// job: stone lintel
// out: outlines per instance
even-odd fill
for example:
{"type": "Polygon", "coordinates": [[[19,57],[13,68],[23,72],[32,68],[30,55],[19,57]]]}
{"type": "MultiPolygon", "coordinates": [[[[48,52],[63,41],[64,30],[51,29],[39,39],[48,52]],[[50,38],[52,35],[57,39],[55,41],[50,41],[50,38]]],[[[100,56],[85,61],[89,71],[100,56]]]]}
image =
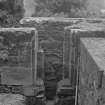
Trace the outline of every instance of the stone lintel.
{"type": "Polygon", "coordinates": [[[31,33],[33,31],[37,31],[35,30],[37,29],[28,27],[22,28],[23,27],[17,28],[12,27],[10,28],[0,28],[0,32],[22,32],[31,33]]]}

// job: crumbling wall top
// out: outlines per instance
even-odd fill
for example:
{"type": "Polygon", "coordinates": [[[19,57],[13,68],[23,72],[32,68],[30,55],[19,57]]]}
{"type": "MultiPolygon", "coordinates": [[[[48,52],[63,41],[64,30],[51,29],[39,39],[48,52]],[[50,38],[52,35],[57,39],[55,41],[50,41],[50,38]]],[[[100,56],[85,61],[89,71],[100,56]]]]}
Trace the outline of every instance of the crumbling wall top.
{"type": "Polygon", "coordinates": [[[56,17],[25,17],[27,18],[23,18],[20,22],[21,24],[30,23],[28,22],[33,22],[40,23],[40,24],[44,22],[66,22],[64,23],[70,22],[75,23],[84,19],[85,18],[70,18],[56,17]]]}
{"type": "Polygon", "coordinates": [[[25,24],[31,22],[33,22],[40,23],[40,24],[44,22],[66,22],[64,23],[69,22],[76,23],[80,21],[81,22],[82,21],[95,22],[100,22],[105,21],[105,19],[103,18],[71,18],[57,17],[26,17],[20,20],[21,25],[22,24],[25,24]]]}
{"type": "Polygon", "coordinates": [[[92,21],[92,19],[90,23],[88,20],[87,20],[84,21],[77,24],[74,24],[70,26],[65,27],[64,29],[67,30],[76,31],[74,32],[79,31],[97,31],[95,30],[100,31],[101,31],[105,29],[105,20],[99,20],[95,22],[94,23],[95,20],[92,21]]]}

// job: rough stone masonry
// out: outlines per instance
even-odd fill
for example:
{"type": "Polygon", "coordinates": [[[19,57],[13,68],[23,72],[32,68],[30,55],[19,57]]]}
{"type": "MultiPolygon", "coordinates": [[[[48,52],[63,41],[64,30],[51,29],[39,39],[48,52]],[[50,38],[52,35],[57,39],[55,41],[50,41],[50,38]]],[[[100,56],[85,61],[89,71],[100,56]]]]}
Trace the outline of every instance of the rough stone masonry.
{"type": "Polygon", "coordinates": [[[24,91],[24,86],[32,85],[36,83],[37,75],[37,67],[36,69],[37,61],[36,63],[37,57],[37,45],[38,45],[36,40],[38,40],[37,37],[37,32],[35,28],[32,28],[28,27],[24,28],[20,27],[22,28],[0,28],[0,39],[1,43],[0,44],[4,49],[4,50],[8,51],[8,55],[7,62],[5,63],[0,63],[1,67],[0,72],[0,84],[3,84],[0,87],[1,88],[0,92],[9,93],[9,92],[17,94],[25,94],[24,91]],[[34,63],[32,63],[33,61],[33,48],[34,50],[36,55],[34,57],[34,63]]]}
{"type": "Polygon", "coordinates": [[[70,65],[69,67],[70,79],[71,77],[70,81],[71,79],[71,84],[75,86],[76,84],[76,76],[78,75],[76,75],[78,68],[79,70],[80,60],[80,38],[83,37],[105,37],[105,32],[104,30],[105,24],[103,24],[104,22],[100,20],[100,22],[99,24],[97,20],[95,23],[92,19],[91,22],[86,20],[85,22],[81,22],[77,24],[67,27],[65,27],[65,32],[66,36],[68,36],[70,40],[69,41],[69,48],[70,46],[69,50],[70,48],[69,55],[69,59],[70,61],[68,65],[70,65]]]}
{"type": "Polygon", "coordinates": [[[93,37],[95,38],[81,38],[80,41],[80,64],[79,81],[79,104],[82,105],[104,105],[105,103],[105,72],[104,74],[105,70],[105,58],[104,60],[105,54],[105,38],[97,38],[93,37]]]}

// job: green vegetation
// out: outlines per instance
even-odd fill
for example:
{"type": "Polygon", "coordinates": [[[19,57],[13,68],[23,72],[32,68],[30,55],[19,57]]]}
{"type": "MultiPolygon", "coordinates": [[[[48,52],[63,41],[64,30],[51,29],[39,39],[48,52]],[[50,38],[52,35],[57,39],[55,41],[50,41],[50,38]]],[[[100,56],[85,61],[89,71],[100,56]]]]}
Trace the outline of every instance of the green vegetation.
{"type": "Polygon", "coordinates": [[[17,26],[19,23],[19,21],[23,16],[24,11],[22,2],[21,1],[23,0],[1,0],[0,3],[0,26],[3,27],[17,26]]]}
{"type": "Polygon", "coordinates": [[[53,16],[68,17],[86,17],[87,14],[85,8],[86,10],[86,6],[85,3],[86,5],[86,0],[35,0],[35,3],[36,1],[38,5],[36,7],[36,11],[34,16],[53,16]]]}

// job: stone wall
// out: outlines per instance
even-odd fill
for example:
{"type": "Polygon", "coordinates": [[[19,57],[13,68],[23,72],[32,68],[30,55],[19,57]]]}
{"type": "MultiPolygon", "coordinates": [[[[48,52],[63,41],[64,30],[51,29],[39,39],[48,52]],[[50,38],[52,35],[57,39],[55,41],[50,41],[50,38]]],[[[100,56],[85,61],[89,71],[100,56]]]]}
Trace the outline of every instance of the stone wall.
{"type": "Polygon", "coordinates": [[[98,25],[96,21],[95,24],[92,20],[91,23],[84,21],[86,22],[81,22],[78,24],[67,27],[65,27],[65,33],[68,37],[69,36],[70,41],[69,44],[70,48],[68,49],[70,49],[69,54],[69,62],[70,60],[69,65],[69,70],[71,82],[72,85],[75,85],[76,83],[76,75],[78,68],[79,70],[80,55],[80,38],[83,37],[105,37],[104,24],[101,23],[101,21],[98,25]]]}
{"type": "MultiPolygon", "coordinates": [[[[105,37],[105,33],[104,29],[105,25],[104,22],[105,20],[103,19],[75,19],[53,18],[45,18],[41,17],[43,18],[30,18],[22,19],[21,22],[23,25],[24,26],[36,27],[38,31],[39,39],[39,44],[45,52],[45,56],[46,60],[45,59],[46,65],[45,72],[47,73],[46,77],[47,85],[51,86],[47,83],[50,81],[51,83],[51,79],[48,77],[58,77],[58,74],[57,75],[57,76],[54,74],[59,72],[60,76],[59,77],[62,77],[62,70],[62,64],[66,66],[66,67],[63,68],[64,69],[68,71],[65,73],[69,74],[72,85],[74,85],[75,87],[76,81],[76,76],[77,71],[80,67],[80,37],[105,37]],[[61,64],[60,68],[55,67],[54,69],[55,64],[59,65],[61,64]],[[62,60],[64,60],[65,61],[63,63],[62,60]],[[70,70],[71,70],[69,73],[67,72],[70,70]],[[65,26],[65,30],[64,32],[64,28],[65,26]],[[65,49],[64,47],[65,45],[65,49]],[[64,55],[64,59],[63,58],[64,55]],[[70,27],[67,27],[68,26],[70,27]],[[48,53],[49,52],[51,53],[48,53]],[[48,56],[49,55],[51,56],[48,56]]],[[[65,76],[68,77],[68,76],[69,75],[65,76]]],[[[59,78],[61,79],[63,78],[59,78]]],[[[52,87],[53,89],[53,86],[52,87]]]]}
{"type": "Polygon", "coordinates": [[[32,85],[34,81],[35,83],[36,81],[37,76],[36,73],[38,71],[35,71],[37,66],[34,65],[37,64],[35,57],[37,58],[37,49],[36,49],[38,44],[37,43],[37,30],[36,32],[35,28],[31,28],[27,27],[28,28],[0,28],[0,91],[1,89],[0,93],[4,92],[5,93],[12,93],[23,94],[23,85],[27,86],[28,85],[32,85]],[[33,57],[34,59],[34,60],[32,59],[33,57]]]}
{"type": "Polygon", "coordinates": [[[105,103],[105,84],[104,77],[105,79],[104,72],[105,66],[104,62],[105,62],[104,56],[105,46],[105,39],[103,38],[97,38],[93,37],[95,38],[81,38],[80,47],[80,64],[79,81],[79,105],[104,105],[105,103]]]}

